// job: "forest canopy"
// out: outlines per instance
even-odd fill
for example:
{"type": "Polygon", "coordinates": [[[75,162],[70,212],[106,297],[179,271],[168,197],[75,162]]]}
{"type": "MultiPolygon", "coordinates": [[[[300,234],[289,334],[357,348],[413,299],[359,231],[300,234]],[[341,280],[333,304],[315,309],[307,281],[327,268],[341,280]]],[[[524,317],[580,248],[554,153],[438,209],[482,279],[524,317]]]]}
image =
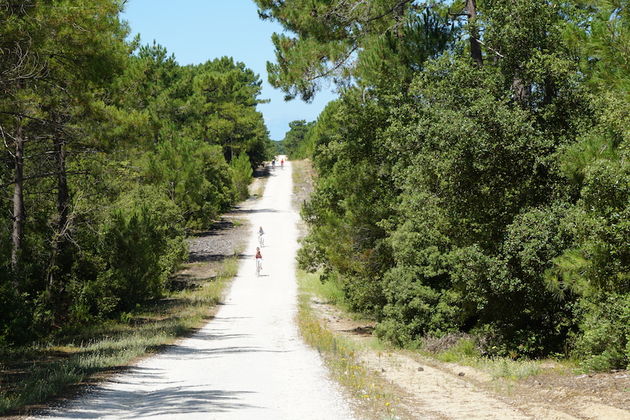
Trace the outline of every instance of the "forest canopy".
{"type": "Polygon", "coordinates": [[[188,254],[184,239],[187,231],[209,227],[218,215],[246,195],[253,168],[266,159],[272,147],[261,113],[255,108],[260,102],[261,80],[251,69],[227,56],[196,65],[181,65],[160,44],[144,45],[128,40],[129,28],[121,19],[123,2],[116,0],[0,0],[0,134],[3,141],[0,171],[1,198],[0,241],[0,346],[27,343],[76,326],[109,318],[146,301],[161,297],[169,277],[188,254]]]}
{"type": "Polygon", "coordinates": [[[425,339],[464,333],[472,337],[483,354],[517,356],[577,355],[591,369],[627,368],[630,358],[630,69],[630,3],[626,0],[446,0],[440,1],[386,0],[351,1],[343,0],[256,0],[262,18],[276,20],[288,31],[274,36],[276,60],[268,65],[271,83],[292,98],[312,99],[326,79],[338,84],[340,99],[331,102],[293,150],[308,150],[317,171],[316,190],[301,211],[310,228],[299,255],[300,265],[343,287],[347,303],[355,310],[372,315],[378,320],[377,334],[400,346],[419,347],[425,339]]]}

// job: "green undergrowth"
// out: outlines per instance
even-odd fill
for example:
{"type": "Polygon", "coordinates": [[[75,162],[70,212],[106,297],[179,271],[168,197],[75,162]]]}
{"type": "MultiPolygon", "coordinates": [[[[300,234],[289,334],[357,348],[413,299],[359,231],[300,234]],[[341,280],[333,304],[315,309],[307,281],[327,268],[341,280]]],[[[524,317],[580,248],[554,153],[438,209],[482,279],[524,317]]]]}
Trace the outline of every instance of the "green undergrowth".
{"type": "Polygon", "coordinates": [[[219,302],[227,285],[236,274],[238,267],[238,258],[236,255],[223,261],[217,269],[218,275],[211,279],[200,279],[201,287],[171,293],[163,299],[137,307],[134,311],[126,312],[118,319],[79,328],[54,342],[0,351],[0,415],[27,412],[52,399],[70,393],[75,385],[91,383],[106,375],[123,370],[136,359],[161,350],[174,343],[178,338],[188,336],[212,318],[213,310],[219,302]]]}
{"type": "Polygon", "coordinates": [[[566,363],[560,364],[559,362],[546,360],[532,360],[526,359],[518,360],[502,357],[489,358],[482,355],[472,339],[461,339],[453,346],[445,350],[438,352],[433,352],[421,351],[422,354],[436,359],[442,362],[450,363],[454,363],[475,368],[488,374],[495,379],[500,378],[517,380],[540,374],[546,370],[552,369],[556,371],[562,371],[568,368],[566,363]]]}
{"type": "Polygon", "coordinates": [[[323,301],[332,304],[345,310],[347,308],[340,285],[333,281],[322,282],[319,275],[316,273],[309,273],[302,271],[299,273],[300,281],[300,286],[302,291],[323,301]]]}

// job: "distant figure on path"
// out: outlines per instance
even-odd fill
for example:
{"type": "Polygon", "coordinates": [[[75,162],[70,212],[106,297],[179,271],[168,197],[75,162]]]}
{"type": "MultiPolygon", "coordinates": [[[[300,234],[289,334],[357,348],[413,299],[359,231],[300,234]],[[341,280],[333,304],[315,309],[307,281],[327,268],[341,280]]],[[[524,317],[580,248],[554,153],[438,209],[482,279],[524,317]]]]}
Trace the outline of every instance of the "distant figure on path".
{"type": "Polygon", "coordinates": [[[262,255],[259,247],[257,247],[256,250],[255,261],[256,259],[256,272],[257,276],[260,276],[260,273],[262,269],[262,255]]]}
{"type": "Polygon", "coordinates": [[[260,247],[264,247],[264,233],[265,233],[261,225],[258,232],[258,239],[260,247]]]}

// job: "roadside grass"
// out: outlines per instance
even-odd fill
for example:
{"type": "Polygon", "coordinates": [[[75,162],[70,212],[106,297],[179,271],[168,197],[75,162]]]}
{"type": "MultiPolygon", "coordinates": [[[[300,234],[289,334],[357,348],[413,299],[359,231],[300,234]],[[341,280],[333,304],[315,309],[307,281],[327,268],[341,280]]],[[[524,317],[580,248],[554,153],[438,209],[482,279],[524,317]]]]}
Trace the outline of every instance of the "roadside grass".
{"type": "Polygon", "coordinates": [[[454,363],[475,368],[488,374],[494,379],[502,378],[515,380],[537,375],[542,372],[541,362],[530,360],[514,360],[507,358],[490,358],[482,356],[472,339],[461,339],[453,346],[443,351],[434,353],[428,352],[421,352],[425,355],[446,363],[454,363]]]}
{"type": "Polygon", "coordinates": [[[217,276],[211,280],[202,278],[200,288],[169,293],[164,299],[137,307],[134,311],[122,314],[118,320],[110,320],[97,325],[91,325],[74,331],[55,343],[5,350],[0,356],[0,415],[25,413],[42,408],[41,404],[61,396],[78,391],[75,385],[89,385],[106,376],[120,371],[139,358],[156,352],[172,344],[179,338],[189,335],[212,318],[214,311],[231,279],[236,275],[239,261],[236,255],[222,261],[216,268],[217,276]]]}
{"type": "Polygon", "coordinates": [[[258,199],[262,197],[264,193],[265,188],[270,175],[270,170],[268,167],[264,166],[261,170],[260,166],[255,172],[253,179],[248,188],[248,191],[250,198],[258,199]]]}
{"type": "Polygon", "coordinates": [[[321,299],[327,303],[346,308],[343,292],[338,284],[331,280],[325,282],[321,282],[319,274],[315,273],[308,273],[304,271],[300,271],[299,275],[300,279],[300,286],[302,291],[316,297],[321,299]]]}
{"type": "Polygon", "coordinates": [[[385,419],[392,419],[397,418],[397,400],[392,392],[387,392],[388,385],[382,379],[358,362],[356,355],[358,348],[352,341],[336,335],[322,326],[310,303],[314,296],[329,299],[330,295],[317,295],[314,291],[327,289],[314,287],[313,280],[314,275],[298,270],[297,275],[300,293],[299,297],[298,324],[302,335],[307,344],[318,350],[329,368],[332,377],[350,393],[359,406],[362,412],[374,418],[385,419]]]}
{"type": "Polygon", "coordinates": [[[255,198],[257,199],[262,197],[263,196],[266,185],[266,178],[265,180],[261,179],[256,179],[252,185],[249,192],[250,196],[250,198],[255,198]]]}
{"type": "MultiPolygon", "coordinates": [[[[316,175],[309,158],[302,160],[292,161],[293,198],[292,199],[293,206],[299,211],[301,210],[301,206],[309,199],[314,187],[314,180],[316,175]]],[[[305,224],[301,221],[300,226],[300,237],[304,236],[306,232],[305,224]]]]}
{"type": "Polygon", "coordinates": [[[310,159],[304,159],[302,160],[292,161],[293,175],[293,181],[295,186],[298,186],[298,191],[302,188],[309,190],[312,185],[314,173],[312,166],[312,163],[310,159]]]}
{"type": "Polygon", "coordinates": [[[518,380],[546,373],[565,374],[570,374],[574,372],[576,367],[575,363],[569,360],[561,360],[543,359],[537,360],[522,358],[524,359],[515,359],[508,357],[489,357],[482,355],[472,339],[468,338],[461,338],[452,345],[445,349],[437,351],[429,351],[425,349],[421,349],[418,353],[426,357],[432,358],[445,363],[455,363],[464,366],[472,367],[489,375],[494,379],[499,379],[518,380]]]}

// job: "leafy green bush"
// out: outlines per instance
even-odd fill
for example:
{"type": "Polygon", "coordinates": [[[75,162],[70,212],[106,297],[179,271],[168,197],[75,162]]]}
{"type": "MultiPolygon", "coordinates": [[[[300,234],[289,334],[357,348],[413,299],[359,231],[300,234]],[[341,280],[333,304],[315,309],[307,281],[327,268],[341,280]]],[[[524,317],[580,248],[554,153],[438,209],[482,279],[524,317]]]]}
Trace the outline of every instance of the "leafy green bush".
{"type": "Polygon", "coordinates": [[[230,166],[234,188],[236,192],[236,197],[240,200],[246,200],[249,196],[249,192],[248,188],[251,181],[253,172],[248,155],[244,152],[240,154],[230,162],[230,166]]]}
{"type": "Polygon", "coordinates": [[[386,274],[384,281],[384,288],[387,301],[383,311],[383,320],[377,325],[376,332],[378,336],[399,345],[406,346],[418,344],[421,337],[425,335],[431,335],[439,337],[450,332],[456,332],[461,325],[462,311],[459,302],[461,297],[457,292],[446,289],[442,290],[431,287],[416,270],[410,267],[397,267],[386,274]]]}
{"type": "Polygon", "coordinates": [[[0,308],[3,308],[0,312],[0,348],[14,344],[21,344],[26,342],[33,337],[30,328],[32,321],[33,313],[33,309],[29,303],[26,295],[20,295],[10,281],[9,270],[3,270],[0,273],[0,308]]]}
{"type": "Polygon", "coordinates": [[[77,319],[88,318],[92,315],[105,316],[120,310],[131,310],[137,303],[160,297],[168,277],[186,256],[184,222],[179,208],[156,187],[140,187],[122,195],[108,212],[100,228],[97,246],[93,253],[86,255],[74,265],[74,278],[70,286],[74,297],[73,315],[77,319]]]}
{"type": "Polygon", "coordinates": [[[575,354],[583,360],[583,365],[589,369],[601,371],[613,369],[627,369],[630,365],[630,294],[606,294],[590,299],[586,299],[581,302],[585,315],[580,325],[580,332],[577,336],[575,344],[575,354]]]}
{"type": "Polygon", "coordinates": [[[202,141],[197,141],[184,138],[174,138],[162,142],[158,145],[156,152],[147,154],[146,173],[147,181],[152,184],[161,186],[169,197],[180,207],[188,228],[197,229],[207,227],[222,210],[226,210],[233,203],[234,193],[229,167],[224,158],[221,147],[217,146],[212,146],[202,141]]]}

